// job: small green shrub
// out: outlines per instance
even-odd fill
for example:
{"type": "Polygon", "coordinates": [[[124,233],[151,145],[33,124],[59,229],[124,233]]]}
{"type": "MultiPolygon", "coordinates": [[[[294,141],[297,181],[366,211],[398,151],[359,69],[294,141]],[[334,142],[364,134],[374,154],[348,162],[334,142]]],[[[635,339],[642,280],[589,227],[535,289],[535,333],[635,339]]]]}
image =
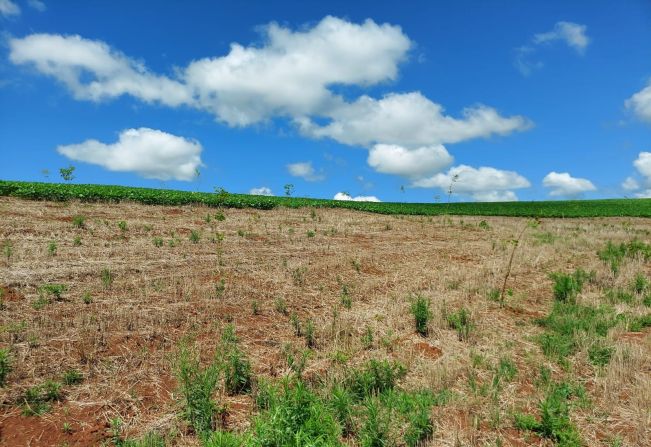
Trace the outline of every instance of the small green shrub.
{"type": "Polygon", "coordinates": [[[84,378],[82,373],[75,369],[71,369],[66,371],[63,375],[62,380],[65,385],[74,385],[78,384],[82,382],[84,378]]]}
{"type": "Polygon", "coordinates": [[[160,237],[157,237],[153,238],[153,244],[155,247],[159,247],[159,248],[163,246],[164,242],[162,238],[160,237]]]}
{"type": "Polygon", "coordinates": [[[370,326],[366,326],[366,328],[362,335],[361,339],[362,345],[364,349],[370,349],[373,345],[374,339],[373,332],[370,326]]]}
{"type": "Polygon", "coordinates": [[[77,247],[82,245],[82,240],[80,236],[75,236],[73,239],[73,246],[75,246],[77,247]]]}
{"type": "Polygon", "coordinates": [[[72,219],[72,223],[74,227],[81,229],[85,228],[86,217],[82,215],[74,215],[72,219]]]}
{"type": "Polygon", "coordinates": [[[51,256],[55,256],[57,253],[57,245],[56,241],[50,241],[48,244],[47,251],[48,249],[48,254],[51,256]]]}
{"type": "Polygon", "coordinates": [[[251,390],[252,382],[252,377],[251,366],[249,361],[240,349],[238,345],[238,339],[235,334],[235,330],[233,325],[227,325],[223,332],[221,341],[220,352],[222,365],[221,365],[224,375],[224,383],[227,392],[232,395],[247,393],[251,390]]]}
{"type": "Polygon", "coordinates": [[[551,273],[550,278],[554,281],[553,290],[555,300],[563,302],[567,302],[574,303],[578,294],[582,291],[583,286],[585,282],[594,279],[594,272],[588,273],[581,269],[577,269],[574,273],[570,275],[561,273],[551,273]]]}
{"type": "Polygon", "coordinates": [[[114,276],[110,269],[106,268],[101,271],[101,280],[103,285],[105,289],[109,289],[111,286],[114,280],[114,276]]]}
{"type": "Polygon", "coordinates": [[[483,220],[479,222],[478,226],[479,228],[484,230],[488,230],[491,228],[487,221],[485,220],[483,220]]]}
{"type": "Polygon", "coordinates": [[[48,296],[52,296],[58,301],[62,300],[63,293],[67,291],[67,286],[63,284],[44,284],[39,288],[39,292],[44,295],[48,296]]]}
{"type": "Polygon", "coordinates": [[[641,273],[638,273],[635,277],[633,282],[632,287],[635,293],[640,294],[644,292],[648,289],[649,283],[645,275],[641,273]]]}
{"type": "Polygon", "coordinates": [[[645,327],[651,327],[651,314],[647,314],[647,315],[636,317],[631,320],[629,324],[629,330],[633,332],[638,332],[642,331],[645,327]]]}
{"type": "Polygon", "coordinates": [[[287,315],[288,313],[287,305],[284,299],[282,298],[277,298],[275,301],[275,310],[279,313],[283,315],[287,315]]]}
{"type": "Polygon", "coordinates": [[[24,395],[23,401],[22,411],[25,416],[39,416],[49,411],[51,407],[51,402],[62,400],[61,384],[52,380],[48,380],[40,385],[35,386],[27,389],[24,395]]]}
{"type": "Polygon", "coordinates": [[[474,327],[470,312],[466,308],[462,308],[456,312],[447,315],[446,319],[449,327],[456,330],[458,337],[460,341],[465,341],[469,339],[470,334],[474,327]]]}
{"type": "Polygon", "coordinates": [[[189,237],[189,240],[193,243],[195,244],[199,242],[201,238],[201,237],[200,233],[196,230],[191,230],[189,237]]]}
{"type": "Polygon", "coordinates": [[[432,315],[430,308],[430,303],[429,299],[420,295],[417,295],[412,303],[411,307],[411,311],[414,318],[416,330],[420,335],[425,336],[428,334],[428,325],[432,315]]]}
{"type": "Polygon", "coordinates": [[[128,231],[128,226],[126,221],[119,221],[118,223],[118,227],[123,233],[127,231],[128,231]]]}
{"type": "Polygon", "coordinates": [[[91,295],[90,292],[85,292],[82,297],[82,300],[84,304],[91,304],[93,300],[91,295]]]}
{"type": "Polygon", "coordinates": [[[588,348],[588,356],[590,363],[596,366],[603,366],[607,365],[610,361],[614,352],[614,348],[610,346],[607,346],[599,342],[592,345],[588,348]]]}
{"type": "Polygon", "coordinates": [[[308,319],[305,328],[305,336],[306,344],[308,348],[315,348],[316,346],[316,338],[314,325],[311,319],[308,319]]]}
{"type": "Polygon", "coordinates": [[[580,447],[583,445],[578,431],[569,418],[570,404],[571,397],[580,397],[582,390],[564,383],[551,386],[545,398],[540,402],[539,406],[540,420],[531,415],[526,415],[516,414],[515,423],[517,428],[536,432],[541,436],[553,440],[559,447],[580,447]]]}
{"type": "Polygon", "coordinates": [[[8,349],[3,347],[0,351],[0,387],[4,387],[6,384],[8,375],[12,370],[12,360],[8,349]]]}
{"type": "Polygon", "coordinates": [[[351,371],[345,381],[345,385],[358,400],[390,390],[394,388],[398,380],[406,375],[406,368],[399,362],[391,362],[387,360],[380,360],[372,359],[360,369],[355,369],[351,371]]]}
{"type": "Polygon", "coordinates": [[[219,378],[219,366],[215,361],[205,367],[201,367],[198,352],[184,344],[179,349],[175,362],[175,371],[183,400],[183,417],[194,429],[196,433],[203,434],[208,433],[215,428],[215,416],[217,407],[212,398],[219,378]]]}

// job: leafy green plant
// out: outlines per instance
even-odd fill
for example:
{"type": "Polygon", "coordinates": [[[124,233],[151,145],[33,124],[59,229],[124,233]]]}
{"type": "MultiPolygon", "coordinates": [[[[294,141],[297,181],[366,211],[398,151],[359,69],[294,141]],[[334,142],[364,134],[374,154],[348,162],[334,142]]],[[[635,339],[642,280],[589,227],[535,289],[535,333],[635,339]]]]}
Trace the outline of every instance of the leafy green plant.
{"type": "Polygon", "coordinates": [[[60,168],[59,171],[60,175],[64,181],[71,181],[75,178],[74,174],[73,174],[76,168],[74,166],[70,165],[69,167],[65,168],[60,168]]]}
{"type": "Polygon", "coordinates": [[[157,237],[153,238],[153,244],[155,247],[159,247],[159,248],[163,246],[164,242],[162,238],[160,237],[157,237]]]}
{"type": "Polygon", "coordinates": [[[472,330],[474,326],[470,312],[465,308],[461,308],[456,312],[447,315],[446,318],[449,327],[456,330],[458,337],[460,341],[466,341],[469,337],[472,330]]]}
{"type": "Polygon", "coordinates": [[[219,377],[219,366],[215,361],[205,367],[201,366],[198,352],[184,343],[179,349],[175,362],[175,371],[183,400],[183,416],[199,435],[209,433],[215,426],[215,415],[218,408],[212,398],[216,388],[219,377]]]}
{"type": "Polygon", "coordinates": [[[577,269],[574,273],[570,275],[561,273],[551,273],[550,277],[554,282],[553,291],[555,300],[563,302],[567,302],[574,303],[577,295],[581,292],[584,284],[587,281],[593,280],[594,276],[594,272],[588,273],[581,269],[577,269]]]}
{"type": "Polygon", "coordinates": [[[67,286],[63,284],[56,284],[52,283],[50,284],[44,284],[39,288],[39,292],[44,295],[52,296],[58,301],[62,300],[63,293],[67,291],[67,286]]]}
{"type": "Polygon", "coordinates": [[[391,362],[387,360],[380,360],[372,359],[359,369],[352,370],[349,374],[345,381],[345,385],[353,394],[358,400],[390,390],[394,388],[398,380],[406,375],[406,369],[400,362],[391,362]]]}
{"type": "Polygon", "coordinates": [[[51,407],[51,403],[62,399],[61,383],[49,380],[41,384],[27,389],[22,400],[22,411],[25,416],[39,416],[49,411],[51,407]]]}
{"type": "Polygon", "coordinates": [[[9,262],[13,254],[13,245],[11,241],[7,240],[4,240],[2,248],[3,254],[8,262],[9,262]]]}
{"type": "Polygon", "coordinates": [[[82,299],[83,303],[87,305],[92,303],[93,300],[90,292],[85,292],[82,297],[82,299]]]}
{"type": "Polygon", "coordinates": [[[276,298],[275,303],[275,310],[279,313],[283,315],[287,315],[288,313],[286,301],[284,299],[279,297],[280,298],[276,298]]]}
{"type": "Polygon", "coordinates": [[[51,256],[55,256],[57,252],[57,245],[56,241],[50,241],[48,244],[47,251],[48,249],[48,254],[51,256]]]}
{"type": "Polygon", "coordinates": [[[536,432],[542,437],[551,439],[560,447],[581,447],[583,444],[576,426],[572,423],[569,417],[570,407],[570,399],[581,395],[583,390],[564,383],[552,385],[548,391],[547,395],[539,404],[540,420],[531,415],[516,414],[515,419],[515,424],[517,428],[536,432]]]}
{"type": "Polygon", "coordinates": [[[6,384],[8,375],[12,370],[12,360],[8,349],[3,347],[0,351],[0,387],[4,387],[6,384]]]}
{"type": "Polygon", "coordinates": [[[632,285],[632,289],[633,289],[635,293],[640,294],[644,293],[648,288],[649,287],[649,283],[646,277],[643,273],[638,273],[635,277],[632,285]]]}
{"type": "Polygon", "coordinates": [[[86,217],[82,215],[74,215],[72,219],[72,225],[77,228],[81,229],[85,228],[86,217]]]}
{"type": "Polygon", "coordinates": [[[114,280],[114,276],[110,269],[106,268],[101,270],[101,280],[103,285],[105,289],[109,289],[111,286],[114,280]]]}
{"type": "Polygon", "coordinates": [[[75,246],[77,247],[82,245],[82,240],[80,236],[75,236],[73,239],[73,246],[75,246]]]}
{"type": "Polygon", "coordinates": [[[485,220],[481,220],[478,225],[479,228],[484,230],[488,230],[491,228],[487,221],[485,220]]]}
{"type": "Polygon", "coordinates": [[[308,348],[315,348],[316,346],[316,338],[314,325],[311,319],[310,319],[306,321],[305,332],[305,336],[306,344],[308,348]]]}
{"type": "Polygon", "coordinates": [[[370,349],[373,345],[374,338],[372,328],[371,330],[370,326],[366,326],[366,328],[362,335],[361,339],[362,345],[364,349],[370,349]]]}
{"type": "Polygon", "coordinates": [[[62,380],[65,385],[74,385],[78,384],[82,382],[84,378],[82,373],[75,369],[70,369],[65,371],[63,375],[62,380]]]}
{"type": "Polygon", "coordinates": [[[425,336],[428,334],[428,325],[432,315],[430,308],[430,300],[423,296],[417,295],[413,301],[411,305],[411,312],[414,317],[416,330],[420,335],[425,336]]]}
{"type": "Polygon", "coordinates": [[[224,381],[227,392],[232,395],[247,393],[251,390],[252,382],[252,375],[250,363],[238,346],[238,340],[235,334],[235,330],[233,325],[228,325],[223,332],[220,349],[221,365],[224,375],[224,381]]]}
{"type": "Polygon", "coordinates": [[[118,227],[123,233],[127,231],[128,231],[128,226],[126,221],[123,220],[118,222],[118,227]]]}
{"type": "Polygon", "coordinates": [[[191,230],[189,237],[189,240],[193,243],[195,244],[199,242],[201,238],[201,237],[200,233],[196,230],[191,230]]]}
{"type": "Polygon", "coordinates": [[[343,306],[347,309],[351,309],[352,307],[352,299],[349,288],[347,284],[342,284],[341,294],[340,297],[342,306],[343,306]]]}
{"type": "Polygon", "coordinates": [[[314,238],[316,235],[316,231],[312,230],[307,230],[307,234],[306,232],[308,238],[314,238]]]}
{"type": "Polygon", "coordinates": [[[593,365],[598,366],[603,366],[607,365],[610,361],[614,352],[614,348],[610,346],[607,346],[600,342],[595,343],[588,348],[588,356],[589,360],[593,365]]]}
{"type": "Polygon", "coordinates": [[[610,241],[608,241],[607,245],[597,253],[600,260],[609,265],[613,274],[617,274],[619,272],[621,265],[625,258],[633,258],[640,257],[645,260],[651,259],[651,245],[642,242],[637,240],[633,240],[627,243],[614,244],[610,241]]]}

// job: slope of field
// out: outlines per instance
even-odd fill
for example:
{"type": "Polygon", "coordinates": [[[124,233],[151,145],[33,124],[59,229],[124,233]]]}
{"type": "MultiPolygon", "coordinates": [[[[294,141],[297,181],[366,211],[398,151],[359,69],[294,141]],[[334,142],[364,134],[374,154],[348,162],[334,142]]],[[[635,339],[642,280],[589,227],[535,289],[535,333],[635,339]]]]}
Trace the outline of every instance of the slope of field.
{"type": "Polygon", "coordinates": [[[88,202],[109,202],[114,203],[126,201],[156,205],[195,205],[218,206],[234,208],[272,209],[278,207],[298,208],[303,207],[330,208],[343,208],[384,214],[419,215],[469,215],[525,217],[651,217],[651,199],[621,199],[515,202],[469,203],[460,202],[444,203],[399,203],[385,202],[379,203],[284,197],[271,197],[224,193],[220,194],[104,185],[63,184],[34,182],[4,181],[0,180],[0,196],[10,196],[28,199],[57,201],[76,200],[88,202]]]}
{"type": "MultiPolygon", "coordinates": [[[[311,445],[552,446],[651,446],[651,290],[647,279],[651,274],[648,220],[635,218],[543,219],[536,223],[524,218],[384,215],[329,208],[228,209],[197,205],[177,206],[25,200],[44,197],[107,200],[113,187],[1,183],[2,194],[24,197],[0,197],[0,291],[0,353],[6,353],[10,367],[0,354],[0,373],[10,370],[0,391],[0,446],[188,446],[291,445],[269,441],[291,422],[301,426],[301,436],[314,441],[313,432],[331,427],[332,433],[311,445]],[[213,440],[200,439],[197,419],[190,418],[178,366],[186,345],[186,364],[191,364],[193,349],[200,354],[202,368],[221,360],[211,399],[213,440]],[[250,360],[252,385],[236,389],[224,379],[233,360],[232,328],[238,339],[239,354],[250,360]],[[499,297],[512,253],[513,259],[503,299],[499,297]],[[133,442],[150,434],[150,444],[133,442]],[[286,416],[310,414],[310,421],[286,416]],[[267,387],[284,383],[274,394],[267,387]],[[414,314],[425,316],[417,327],[414,314]],[[553,271],[568,274],[551,279],[553,271]]],[[[192,193],[171,193],[171,203],[193,197],[192,193]]],[[[127,196],[135,202],[156,193],[132,188],[143,196],[127,196]]]]}

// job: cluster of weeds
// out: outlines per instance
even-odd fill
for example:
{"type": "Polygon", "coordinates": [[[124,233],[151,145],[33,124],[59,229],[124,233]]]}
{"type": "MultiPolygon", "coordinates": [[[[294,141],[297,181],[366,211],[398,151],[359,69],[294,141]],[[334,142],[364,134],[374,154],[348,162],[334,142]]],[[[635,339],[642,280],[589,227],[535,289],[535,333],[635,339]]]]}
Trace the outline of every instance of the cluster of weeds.
{"type": "Polygon", "coordinates": [[[218,356],[220,361],[224,376],[224,383],[227,392],[232,395],[247,393],[251,390],[252,384],[252,375],[250,362],[238,345],[239,341],[235,333],[235,329],[233,325],[229,324],[224,329],[222,334],[220,347],[218,352],[218,356]]]}
{"type": "Polygon", "coordinates": [[[361,337],[361,341],[363,349],[370,349],[373,345],[374,339],[373,332],[370,326],[366,326],[366,328],[361,337]]]}
{"type": "Polygon", "coordinates": [[[594,271],[589,273],[580,268],[571,274],[557,273],[551,273],[550,278],[554,281],[553,292],[555,300],[561,302],[574,303],[578,294],[581,293],[584,283],[594,281],[595,275],[594,271]]]}
{"type": "Polygon", "coordinates": [[[201,234],[196,230],[191,230],[189,237],[190,242],[191,242],[195,244],[199,242],[201,238],[201,234]]]}
{"type": "Polygon", "coordinates": [[[62,377],[62,380],[64,384],[69,386],[74,385],[80,384],[84,379],[83,374],[79,371],[75,369],[70,369],[65,371],[62,377]]]}
{"type": "Polygon", "coordinates": [[[118,228],[122,231],[120,232],[124,233],[128,231],[128,227],[127,222],[122,220],[118,222],[118,228]]]}
{"type": "MultiPolygon", "coordinates": [[[[581,338],[596,339],[604,339],[610,329],[618,323],[619,319],[612,308],[608,306],[602,306],[598,307],[581,305],[567,302],[556,301],[550,314],[546,317],[537,320],[537,323],[547,330],[537,338],[544,354],[564,364],[567,357],[574,354],[579,348],[581,338]]],[[[593,354],[594,359],[598,357],[593,354]]]]}
{"type": "Polygon", "coordinates": [[[347,309],[351,309],[352,307],[352,297],[351,295],[349,286],[347,284],[343,283],[341,287],[341,296],[340,294],[341,302],[342,306],[346,308],[347,309]]]}
{"type": "Polygon", "coordinates": [[[428,325],[432,315],[430,308],[430,300],[423,296],[417,294],[411,305],[411,311],[414,318],[416,331],[422,336],[426,336],[429,330],[428,325]]]}
{"type": "Polygon", "coordinates": [[[549,385],[545,396],[538,405],[539,417],[527,414],[515,414],[515,424],[518,429],[536,432],[542,437],[550,439],[561,447],[579,447],[583,445],[578,430],[569,417],[570,410],[573,404],[572,399],[576,398],[585,401],[585,391],[582,387],[571,385],[567,383],[549,385]]]}
{"type": "Polygon", "coordinates": [[[143,437],[135,439],[129,438],[123,438],[122,433],[122,428],[123,424],[121,418],[114,418],[110,420],[111,436],[111,440],[114,446],[115,447],[165,447],[165,438],[159,434],[154,432],[147,433],[143,437]]]}
{"type": "Polygon", "coordinates": [[[553,244],[554,242],[557,238],[554,234],[548,231],[544,232],[541,232],[533,233],[532,236],[538,244],[553,244]]]}
{"type": "Polygon", "coordinates": [[[223,297],[226,290],[226,284],[225,279],[221,278],[215,285],[215,297],[219,299],[223,297]]]}
{"type": "Polygon", "coordinates": [[[485,220],[483,220],[479,222],[478,226],[479,228],[484,230],[488,230],[491,228],[487,221],[485,220]]]}
{"type": "Polygon", "coordinates": [[[218,407],[212,398],[218,382],[220,369],[217,360],[202,368],[198,351],[184,343],[179,350],[175,362],[175,370],[181,393],[183,397],[183,416],[198,434],[208,433],[215,428],[215,417],[218,407]]]}
{"type": "Polygon", "coordinates": [[[73,239],[73,246],[78,247],[82,245],[82,240],[80,236],[75,236],[73,239]]]}
{"type": "Polygon", "coordinates": [[[621,265],[625,258],[633,258],[640,257],[646,260],[651,259],[651,245],[642,242],[638,240],[633,240],[627,243],[615,244],[609,241],[605,247],[597,252],[599,259],[608,264],[613,274],[617,274],[619,272],[621,265]]]}
{"type": "Polygon", "coordinates": [[[28,388],[23,397],[22,413],[26,416],[39,416],[49,411],[51,407],[52,402],[60,401],[62,398],[62,385],[58,382],[49,380],[41,384],[28,388]]]}
{"type": "Polygon", "coordinates": [[[74,215],[72,219],[72,225],[77,228],[81,229],[85,228],[86,217],[82,215],[74,215]]]}
{"type": "Polygon", "coordinates": [[[644,328],[651,327],[651,313],[646,315],[632,318],[630,321],[628,326],[630,331],[639,332],[643,330],[644,328]]]}
{"type": "Polygon", "coordinates": [[[152,241],[154,246],[159,248],[163,246],[164,242],[162,238],[160,237],[154,237],[152,241]]]}
{"type": "Polygon", "coordinates": [[[291,274],[294,284],[301,287],[305,285],[305,277],[307,273],[307,267],[303,266],[302,267],[298,267],[292,270],[291,274]]]}
{"type": "Polygon", "coordinates": [[[106,268],[101,271],[101,280],[104,288],[109,290],[114,280],[114,275],[111,271],[110,269],[106,268]]]}
{"type": "Polygon", "coordinates": [[[396,381],[406,373],[402,365],[385,361],[372,361],[361,368],[350,371],[343,382],[315,387],[309,386],[298,376],[288,377],[274,384],[262,379],[258,382],[254,399],[258,412],[249,430],[243,433],[234,433],[218,430],[203,438],[203,447],[304,446],[315,446],[326,447],[343,446],[342,436],[358,445],[367,447],[401,445],[412,447],[420,445],[432,436],[434,429],[430,414],[432,406],[444,404],[449,398],[449,392],[435,394],[429,391],[409,392],[397,389],[396,381]]]}
{"type": "Polygon", "coordinates": [[[12,360],[8,349],[3,347],[0,351],[0,387],[4,387],[6,384],[8,375],[12,370],[12,360]]]}
{"type": "Polygon", "coordinates": [[[458,337],[460,341],[468,341],[471,331],[475,328],[470,312],[466,308],[462,308],[457,311],[446,315],[446,319],[449,327],[456,330],[458,337]]]}
{"type": "Polygon", "coordinates": [[[277,299],[276,297],[274,304],[275,310],[279,313],[283,315],[287,315],[288,313],[287,305],[286,301],[282,298],[278,297],[277,299]]]}
{"type": "Polygon", "coordinates": [[[42,297],[53,297],[55,300],[60,301],[63,299],[63,293],[67,291],[67,285],[61,284],[49,283],[51,284],[45,284],[39,287],[39,295],[42,297]]]}
{"type": "Polygon", "coordinates": [[[357,259],[353,259],[352,261],[351,259],[351,264],[356,272],[359,273],[361,273],[361,262],[357,259]]]}
{"type": "Polygon", "coordinates": [[[11,241],[7,240],[5,240],[2,245],[2,250],[3,254],[6,259],[7,263],[8,263],[13,255],[13,245],[11,241]]]}
{"type": "Polygon", "coordinates": [[[51,256],[56,256],[58,248],[56,241],[50,241],[48,244],[47,251],[48,249],[48,254],[51,256]]]}

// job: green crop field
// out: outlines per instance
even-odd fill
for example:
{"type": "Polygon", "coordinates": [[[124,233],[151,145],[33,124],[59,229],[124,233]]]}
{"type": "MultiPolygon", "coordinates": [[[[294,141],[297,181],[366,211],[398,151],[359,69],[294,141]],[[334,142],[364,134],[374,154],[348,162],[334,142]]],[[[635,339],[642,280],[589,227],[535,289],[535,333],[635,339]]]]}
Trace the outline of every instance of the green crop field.
{"type": "Polygon", "coordinates": [[[242,194],[197,192],[104,185],[80,184],[65,184],[0,180],[0,195],[27,199],[61,201],[76,200],[90,202],[117,202],[130,201],[144,204],[159,205],[179,205],[200,204],[231,208],[273,209],[280,206],[294,208],[304,207],[343,208],[383,214],[428,215],[440,215],[445,214],[526,217],[614,217],[618,216],[637,217],[651,217],[651,199],[623,199],[589,200],[478,203],[474,202],[430,203],[365,202],[343,201],[305,198],[257,196],[242,194]]]}

